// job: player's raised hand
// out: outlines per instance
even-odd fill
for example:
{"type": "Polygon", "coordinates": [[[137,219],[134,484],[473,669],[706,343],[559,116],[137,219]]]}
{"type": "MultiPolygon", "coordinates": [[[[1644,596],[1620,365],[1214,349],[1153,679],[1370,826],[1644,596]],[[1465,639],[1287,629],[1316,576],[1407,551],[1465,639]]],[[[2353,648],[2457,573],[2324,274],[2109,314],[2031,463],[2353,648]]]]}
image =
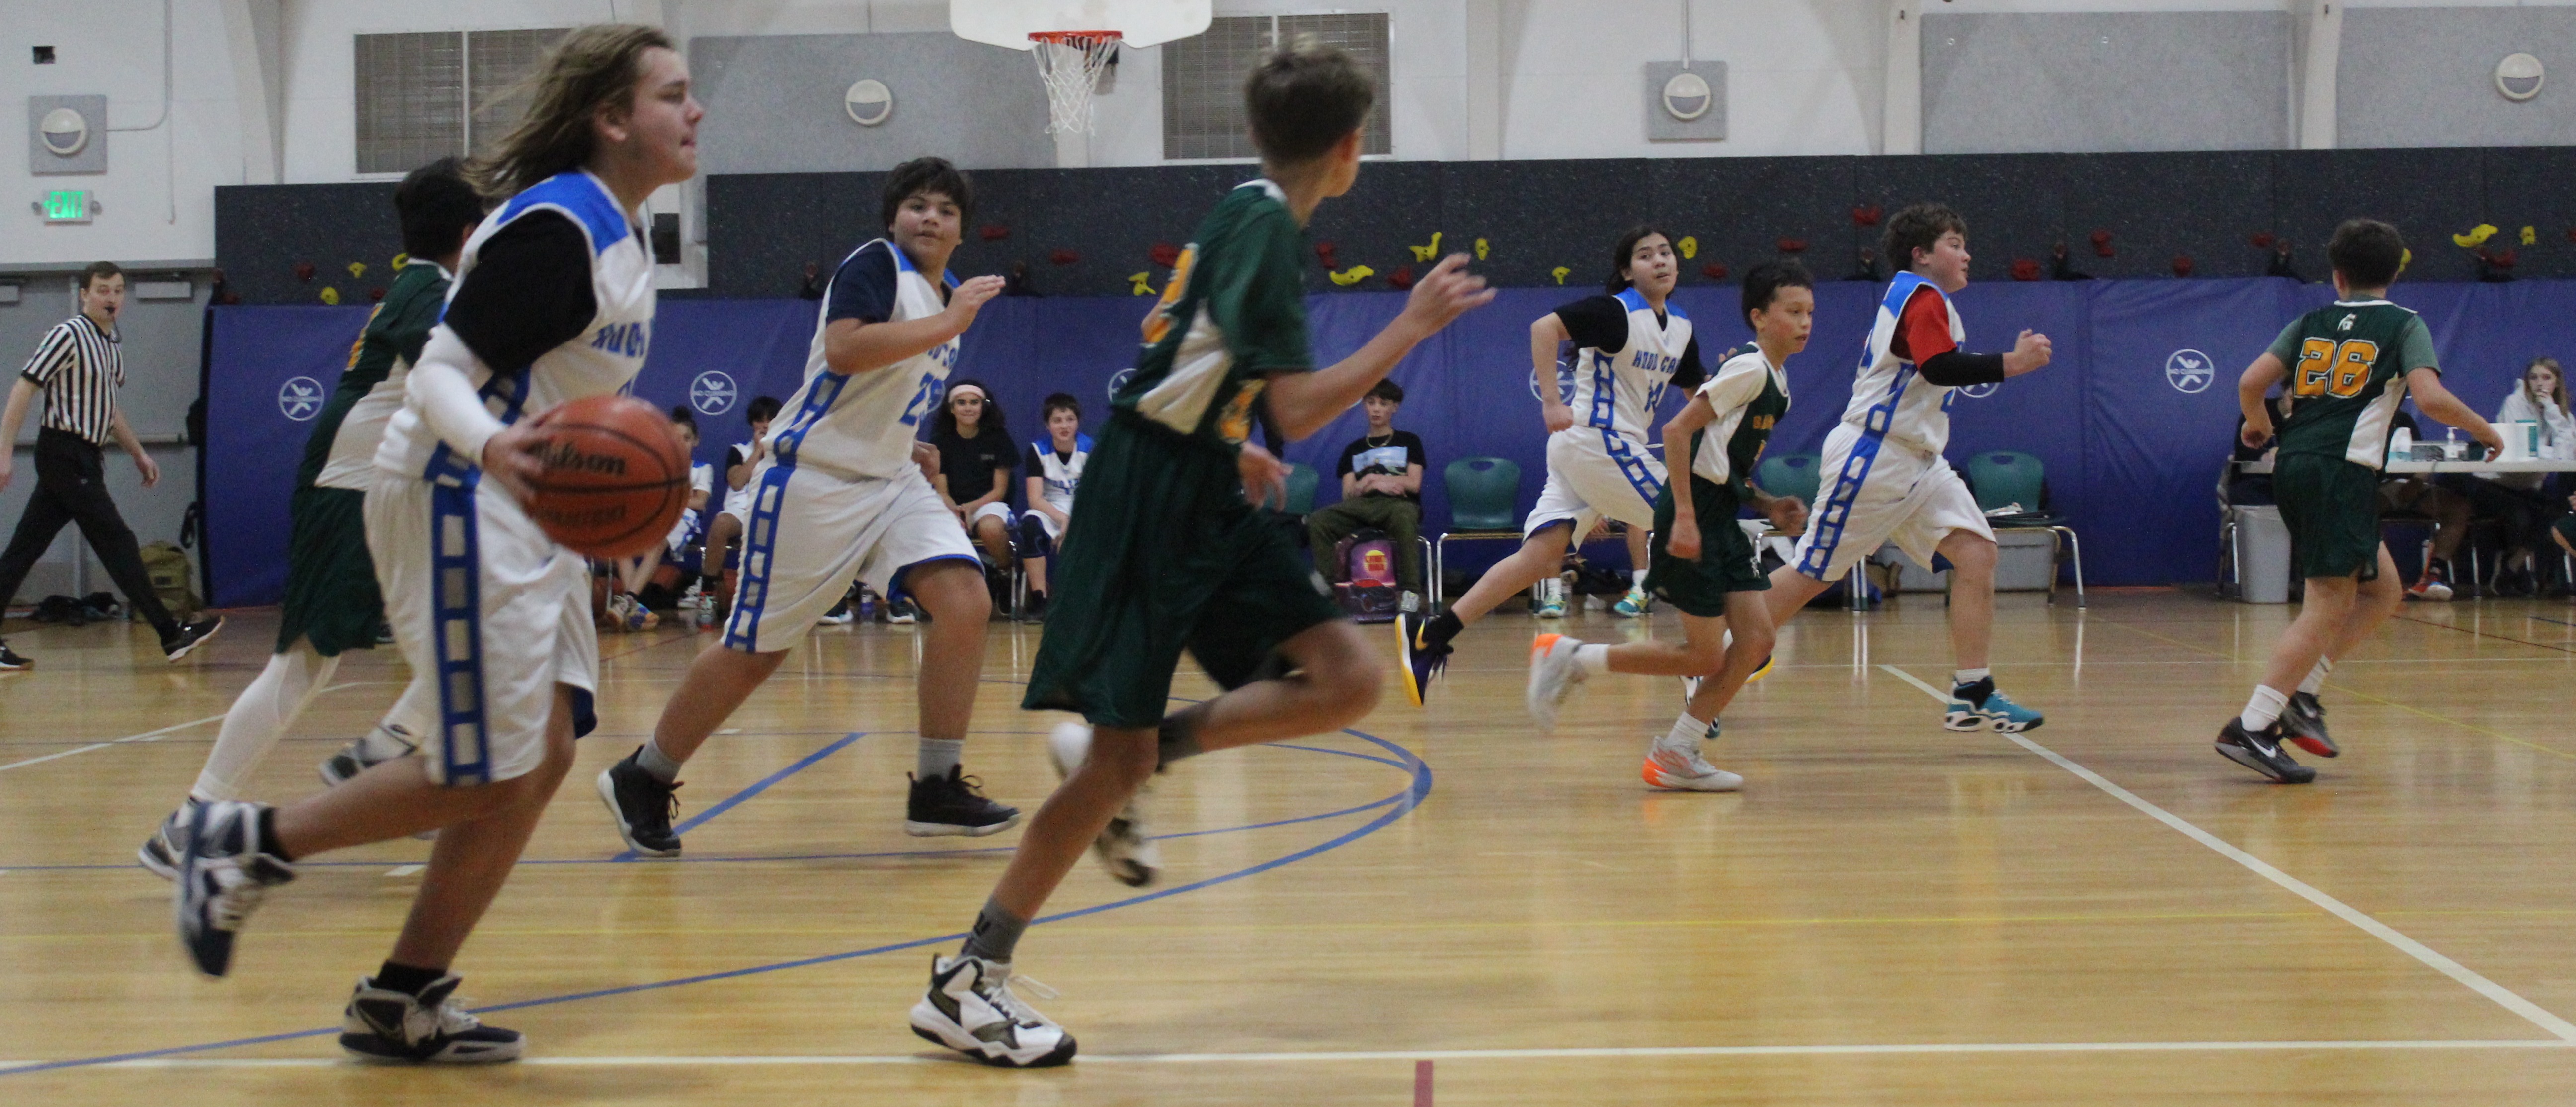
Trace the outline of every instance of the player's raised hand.
{"type": "Polygon", "coordinates": [[[1760,510],[1776,529],[1788,534],[1803,534],[1806,529],[1808,512],[1807,504],[1795,496],[1779,496],[1769,500],[1762,505],[1760,510]]]}
{"type": "Polygon", "coordinates": [[[1243,483],[1247,500],[1257,506],[1267,506],[1275,502],[1284,508],[1287,495],[1287,481],[1290,471],[1288,466],[1259,445],[1248,442],[1241,444],[1237,459],[1238,471],[1243,483]]]}
{"type": "Polygon", "coordinates": [[[1003,277],[987,275],[966,280],[951,291],[947,311],[954,319],[960,330],[972,323],[983,305],[1001,293],[1006,284],[1003,277]]]}
{"type": "Polygon", "coordinates": [[[1427,332],[1439,329],[1466,312],[1489,302],[1495,294],[1482,277],[1465,271],[1468,255],[1455,253],[1444,258],[1427,274],[1418,280],[1409,293],[1404,312],[1427,332]]]}
{"type": "Polygon", "coordinates": [[[2013,350],[2003,356],[2005,376],[2009,378],[2032,372],[2049,364],[2053,355],[2053,347],[2049,337],[2025,328],[2020,333],[2013,350]]]}

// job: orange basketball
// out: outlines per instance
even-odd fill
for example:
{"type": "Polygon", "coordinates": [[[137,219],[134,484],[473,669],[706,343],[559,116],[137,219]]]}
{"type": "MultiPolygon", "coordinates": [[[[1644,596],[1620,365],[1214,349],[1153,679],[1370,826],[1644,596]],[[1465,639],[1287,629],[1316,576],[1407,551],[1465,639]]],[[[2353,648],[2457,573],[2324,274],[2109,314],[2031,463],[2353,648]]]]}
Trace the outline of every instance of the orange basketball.
{"type": "Polygon", "coordinates": [[[530,483],[534,495],[528,513],[552,539],[585,556],[607,558],[637,556],[661,543],[685,508],[690,489],[690,460],[669,420],[652,405],[632,397],[612,394],[573,400],[558,407],[542,429],[541,472],[530,483]]]}

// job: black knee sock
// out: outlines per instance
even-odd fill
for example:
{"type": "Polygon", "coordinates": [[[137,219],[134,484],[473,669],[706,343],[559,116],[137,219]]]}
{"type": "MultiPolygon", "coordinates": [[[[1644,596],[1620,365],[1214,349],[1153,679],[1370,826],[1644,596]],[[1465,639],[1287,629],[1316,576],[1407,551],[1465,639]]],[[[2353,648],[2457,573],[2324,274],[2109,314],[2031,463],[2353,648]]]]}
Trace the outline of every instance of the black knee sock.
{"type": "Polygon", "coordinates": [[[372,980],[375,987],[418,996],[422,990],[446,976],[446,970],[442,968],[423,968],[386,960],[372,980]]]}
{"type": "Polygon", "coordinates": [[[1197,732],[1207,713],[1206,705],[1201,704],[1164,718],[1158,729],[1158,771],[1175,761],[1205,753],[1198,740],[1197,732]]]}
{"type": "Polygon", "coordinates": [[[1424,645],[1435,647],[1446,645],[1463,631],[1463,621],[1452,611],[1445,611],[1428,621],[1421,634],[1424,645]]]}
{"type": "Polygon", "coordinates": [[[257,814],[257,836],[262,852],[281,861],[292,863],[293,859],[279,842],[275,827],[276,809],[272,807],[262,807],[257,814]]]}
{"type": "Polygon", "coordinates": [[[1000,905],[997,900],[987,898],[961,952],[961,956],[973,956],[1004,964],[1009,963],[1014,955],[1016,944],[1028,925],[1028,921],[1000,905]]]}

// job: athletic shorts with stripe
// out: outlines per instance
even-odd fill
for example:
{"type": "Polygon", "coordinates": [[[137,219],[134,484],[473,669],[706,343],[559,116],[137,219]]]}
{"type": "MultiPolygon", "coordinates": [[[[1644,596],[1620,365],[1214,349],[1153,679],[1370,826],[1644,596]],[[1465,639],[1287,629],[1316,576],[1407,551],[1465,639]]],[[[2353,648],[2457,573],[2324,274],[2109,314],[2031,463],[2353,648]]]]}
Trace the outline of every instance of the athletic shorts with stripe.
{"type": "Polygon", "coordinates": [[[1791,561],[1799,573],[1824,582],[1838,581],[1851,567],[1891,541],[1919,565],[1929,568],[1937,545],[1954,529],[1992,540],[1993,534],[1968,487],[1944,459],[1865,432],[1851,423],[1840,423],[1828,434],[1820,465],[1825,482],[1791,561]]]}
{"type": "Polygon", "coordinates": [[[1579,426],[1551,434],[1547,447],[1547,481],[1523,528],[1525,539],[1550,526],[1570,522],[1577,542],[1605,516],[1642,530],[1653,526],[1653,502],[1667,480],[1662,459],[1647,447],[1600,428],[1579,426]]]}
{"type": "Polygon", "coordinates": [[[776,652],[794,647],[840,599],[855,578],[880,594],[894,599],[904,571],[925,563],[953,560],[981,566],[977,551],[951,511],[916,468],[907,466],[892,478],[850,477],[808,464],[784,465],[766,458],[745,488],[753,490],[734,606],[722,640],[726,647],[747,652],[776,652]]]}
{"type": "Polygon", "coordinates": [[[415,685],[426,683],[439,711],[439,724],[428,728],[421,750],[431,779],[456,786],[512,780],[535,769],[544,755],[546,726],[558,683],[595,693],[599,650],[590,611],[587,563],[546,536],[511,497],[496,490],[446,487],[415,477],[380,471],[364,502],[365,528],[390,623],[415,685]]]}

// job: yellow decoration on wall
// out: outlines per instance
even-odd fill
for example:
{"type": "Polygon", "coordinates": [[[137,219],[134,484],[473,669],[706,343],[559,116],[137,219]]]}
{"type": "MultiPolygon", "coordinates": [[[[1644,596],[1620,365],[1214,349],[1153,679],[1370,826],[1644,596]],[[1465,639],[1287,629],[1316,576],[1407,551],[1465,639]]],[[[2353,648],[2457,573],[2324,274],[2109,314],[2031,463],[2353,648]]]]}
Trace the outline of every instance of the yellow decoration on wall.
{"type": "Polygon", "coordinates": [[[1474,240],[1474,250],[1476,258],[1481,262],[1487,258],[1489,250],[1489,244],[1487,239],[1480,237],[1474,240]]]}
{"type": "Polygon", "coordinates": [[[1430,240],[1429,244],[1425,246],[1409,246],[1416,261],[1428,261],[1437,256],[1442,234],[1435,231],[1430,240]]]}
{"type": "Polygon", "coordinates": [[[397,253],[391,260],[391,267],[397,271],[407,267],[411,259],[407,253],[397,253]]]}
{"type": "Polygon", "coordinates": [[[1132,294],[1139,296],[1153,295],[1157,292],[1149,285],[1150,271],[1132,274],[1129,279],[1132,283],[1132,294]]]}
{"type": "Polygon", "coordinates": [[[2402,249],[2400,270],[2401,274],[2405,268],[2411,264],[2412,257],[2411,248],[2402,249]]]}
{"type": "Polygon", "coordinates": [[[1571,270],[1564,266],[1558,266],[1551,270],[1552,275],[1558,285],[1563,285],[1571,270]]]}
{"type": "Polygon", "coordinates": [[[2537,241],[2536,228],[2530,225],[2524,225],[2519,232],[2519,243],[2526,246],[2536,245],[2537,241]]]}
{"type": "Polygon", "coordinates": [[[2456,234],[2450,237],[2454,243],[2464,248],[2473,248],[2481,246],[2500,229],[2491,224],[2481,223],[2465,234],[2456,234]]]}
{"type": "Polygon", "coordinates": [[[319,293],[320,300],[326,305],[337,306],[340,302],[340,295],[335,287],[326,286],[319,293]]]}
{"type": "Polygon", "coordinates": [[[1365,265],[1358,265],[1340,272],[1333,272],[1328,274],[1330,280],[1337,285],[1347,287],[1376,274],[1373,269],[1365,265]]]}
{"type": "Polygon", "coordinates": [[[359,279],[363,277],[368,267],[362,262],[351,262],[346,267],[353,280],[359,279]]]}
{"type": "Polygon", "coordinates": [[[1675,245],[1682,258],[1686,260],[1695,258],[1698,243],[1695,236],[1684,235],[1675,245]]]}

